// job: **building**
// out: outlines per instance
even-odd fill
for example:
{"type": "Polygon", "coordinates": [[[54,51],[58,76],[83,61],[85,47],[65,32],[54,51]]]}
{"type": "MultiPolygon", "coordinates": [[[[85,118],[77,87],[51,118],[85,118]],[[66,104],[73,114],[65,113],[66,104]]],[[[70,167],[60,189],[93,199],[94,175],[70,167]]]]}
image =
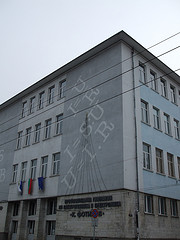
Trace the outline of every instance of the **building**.
{"type": "Polygon", "coordinates": [[[180,114],[180,77],[173,71],[127,34],[122,31],[115,35],[49,75],[0,106],[0,187],[1,191],[0,200],[0,217],[1,221],[0,232],[1,239],[24,240],[45,240],[122,239],[180,239],[179,221],[180,209],[180,136],[179,128],[180,114]]]}

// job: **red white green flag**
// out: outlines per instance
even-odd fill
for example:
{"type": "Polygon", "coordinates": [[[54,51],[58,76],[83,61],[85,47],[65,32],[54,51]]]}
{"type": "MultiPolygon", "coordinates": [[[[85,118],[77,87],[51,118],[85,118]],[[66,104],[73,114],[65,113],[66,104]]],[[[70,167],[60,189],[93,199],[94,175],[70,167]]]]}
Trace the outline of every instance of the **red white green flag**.
{"type": "Polygon", "coordinates": [[[32,188],[32,179],[29,179],[28,184],[28,194],[31,194],[32,188]]]}

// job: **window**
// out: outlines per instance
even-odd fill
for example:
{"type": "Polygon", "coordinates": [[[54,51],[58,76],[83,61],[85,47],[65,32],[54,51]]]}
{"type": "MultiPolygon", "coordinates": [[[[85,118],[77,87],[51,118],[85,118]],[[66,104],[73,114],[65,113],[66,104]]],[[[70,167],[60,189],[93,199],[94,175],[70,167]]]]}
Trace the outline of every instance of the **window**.
{"type": "Polygon", "coordinates": [[[145,195],[144,198],[145,209],[145,213],[148,213],[152,214],[153,212],[153,196],[151,195],[145,195]]]}
{"type": "Polygon", "coordinates": [[[149,122],[148,117],[149,119],[148,114],[148,103],[147,103],[142,100],[141,101],[141,118],[142,122],[147,123],[149,122]]]}
{"type": "Polygon", "coordinates": [[[173,199],[170,200],[171,216],[176,217],[178,216],[178,210],[177,205],[177,201],[173,199]]]}
{"type": "Polygon", "coordinates": [[[45,178],[47,175],[47,168],[48,160],[48,156],[44,156],[46,157],[42,157],[42,161],[41,172],[41,177],[45,178]]]}
{"type": "Polygon", "coordinates": [[[65,90],[66,84],[66,80],[64,80],[60,82],[59,85],[59,97],[62,98],[65,96],[65,90]]]}
{"type": "Polygon", "coordinates": [[[41,123],[40,123],[36,125],[35,124],[35,129],[34,142],[36,143],[40,141],[40,133],[41,127],[41,123]]]}
{"type": "Polygon", "coordinates": [[[17,144],[16,148],[19,149],[21,148],[22,142],[22,135],[23,131],[20,131],[19,133],[18,131],[17,144]]]}
{"type": "Polygon", "coordinates": [[[20,203],[18,202],[14,202],[13,211],[13,216],[18,216],[19,208],[20,203]]]}
{"type": "Polygon", "coordinates": [[[156,79],[157,81],[156,77],[156,73],[151,70],[150,72],[150,76],[151,88],[156,91],[157,91],[157,83],[156,79]]]}
{"type": "Polygon", "coordinates": [[[62,130],[63,118],[63,114],[59,115],[56,117],[56,130],[55,134],[58,135],[58,134],[62,134],[62,130]]]}
{"type": "Polygon", "coordinates": [[[22,166],[21,171],[21,181],[25,181],[26,179],[26,174],[27,166],[27,162],[23,162],[21,168],[22,166]]]}
{"type": "Polygon", "coordinates": [[[168,114],[164,113],[164,121],[165,133],[169,135],[170,135],[170,116],[168,114]]]}
{"type": "Polygon", "coordinates": [[[160,113],[159,109],[158,109],[154,107],[153,108],[153,114],[154,128],[159,129],[160,129],[160,113]]]}
{"type": "Polygon", "coordinates": [[[43,108],[44,104],[45,92],[44,91],[40,93],[39,94],[39,99],[38,108],[41,109],[43,108]]]}
{"type": "Polygon", "coordinates": [[[145,70],[145,65],[141,63],[139,63],[139,81],[143,83],[146,83],[146,79],[145,70]]]}
{"type": "Polygon", "coordinates": [[[13,165],[13,170],[12,183],[16,183],[17,179],[17,178],[18,164],[14,164],[16,165],[13,165]]]}
{"type": "Polygon", "coordinates": [[[179,177],[178,175],[179,179],[180,179],[180,157],[177,158],[178,166],[178,173],[179,177]]]}
{"type": "Polygon", "coordinates": [[[171,101],[172,103],[176,103],[176,96],[175,87],[171,85],[170,86],[170,95],[171,101]]]}
{"type": "Polygon", "coordinates": [[[164,169],[163,158],[163,151],[157,148],[156,149],[156,164],[157,172],[160,173],[164,173],[164,169]]]}
{"type": "Polygon", "coordinates": [[[22,103],[22,111],[21,116],[22,118],[25,117],[27,110],[27,101],[26,101],[22,103]]]}
{"type": "Polygon", "coordinates": [[[26,131],[25,142],[25,146],[29,146],[30,144],[31,132],[31,128],[27,128],[26,131]]]}
{"type": "Polygon", "coordinates": [[[60,153],[55,153],[57,154],[53,154],[53,175],[55,175],[59,174],[60,168],[60,153]]]}
{"type": "Polygon", "coordinates": [[[47,202],[47,215],[57,214],[56,213],[57,203],[57,199],[55,198],[51,198],[53,199],[48,199],[47,202]]]}
{"type": "Polygon", "coordinates": [[[36,177],[36,171],[37,163],[37,159],[33,159],[35,160],[31,160],[31,171],[30,175],[31,179],[35,179],[36,177]]]}
{"type": "Polygon", "coordinates": [[[35,106],[35,97],[33,97],[30,99],[30,103],[29,112],[30,114],[34,112],[35,106]]]}
{"type": "Polygon", "coordinates": [[[17,233],[18,225],[18,221],[12,221],[12,233],[17,233]]]}
{"type": "Polygon", "coordinates": [[[36,215],[36,200],[33,200],[29,202],[29,210],[28,214],[29,216],[36,215]]]}
{"type": "Polygon", "coordinates": [[[47,221],[46,224],[46,234],[49,235],[55,235],[55,229],[56,221],[47,221]]]}
{"type": "Polygon", "coordinates": [[[173,155],[169,153],[167,153],[168,168],[168,174],[170,177],[174,177],[175,176],[174,173],[174,162],[173,155]]]}
{"type": "Polygon", "coordinates": [[[180,139],[180,134],[179,125],[179,121],[175,119],[174,120],[174,127],[175,137],[176,139],[180,139]]]}
{"type": "Polygon", "coordinates": [[[45,139],[50,138],[51,134],[51,119],[47,120],[45,122],[45,139]]]}
{"type": "Polygon", "coordinates": [[[164,97],[167,97],[167,92],[166,81],[163,79],[161,79],[160,82],[161,91],[161,95],[164,97]]]}
{"type": "Polygon", "coordinates": [[[50,104],[54,102],[54,97],[55,87],[53,86],[49,88],[48,97],[48,104],[50,104]]]}
{"type": "Polygon", "coordinates": [[[158,210],[160,215],[166,215],[166,199],[163,197],[159,197],[158,200],[158,210]]]}
{"type": "Polygon", "coordinates": [[[144,143],[143,144],[143,167],[146,169],[150,170],[151,168],[151,161],[150,146],[148,144],[144,143]]]}
{"type": "Polygon", "coordinates": [[[28,234],[34,234],[35,226],[35,221],[33,220],[29,220],[28,223],[28,234]]]}

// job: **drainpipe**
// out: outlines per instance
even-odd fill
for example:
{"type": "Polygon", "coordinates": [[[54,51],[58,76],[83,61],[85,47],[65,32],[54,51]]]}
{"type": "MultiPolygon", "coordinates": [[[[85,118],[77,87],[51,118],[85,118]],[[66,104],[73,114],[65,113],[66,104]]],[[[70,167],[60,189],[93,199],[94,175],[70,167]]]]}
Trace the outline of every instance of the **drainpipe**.
{"type": "Polygon", "coordinates": [[[135,151],[136,167],[136,188],[137,192],[136,198],[137,196],[136,203],[135,217],[136,225],[136,239],[139,240],[139,182],[138,165],[138,159],[137,148],[138,150],[137,143],[137,126],[136,109],[136,103],[135,86],[135,82],[134,65],[134,49],[133,47],[131,52],[132,60],[132,70],[133,86],[133,91],[134,107],[134,115],[135,131],[135,151]]]}

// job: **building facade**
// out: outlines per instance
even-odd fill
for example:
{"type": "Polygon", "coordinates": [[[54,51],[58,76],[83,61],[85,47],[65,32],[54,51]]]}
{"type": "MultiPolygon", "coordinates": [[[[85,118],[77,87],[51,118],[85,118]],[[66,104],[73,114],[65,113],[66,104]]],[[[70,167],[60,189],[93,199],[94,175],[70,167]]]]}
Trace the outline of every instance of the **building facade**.
{"type": "Polygon", "coordinates": [[[1,188],[0,211],[0,217],[3,221],[0,227],[1,239],[18,240],[27,239],[31,240],[104,239],[180,239],[179,223],[180,205],[180,195],[179,191],[180,177],[180,132],[179,128],[180,114],[180,77],[127,34],[122,31],[115,35],[49,75],[0,106],[0,161],[0,184],[1,188]]]}

